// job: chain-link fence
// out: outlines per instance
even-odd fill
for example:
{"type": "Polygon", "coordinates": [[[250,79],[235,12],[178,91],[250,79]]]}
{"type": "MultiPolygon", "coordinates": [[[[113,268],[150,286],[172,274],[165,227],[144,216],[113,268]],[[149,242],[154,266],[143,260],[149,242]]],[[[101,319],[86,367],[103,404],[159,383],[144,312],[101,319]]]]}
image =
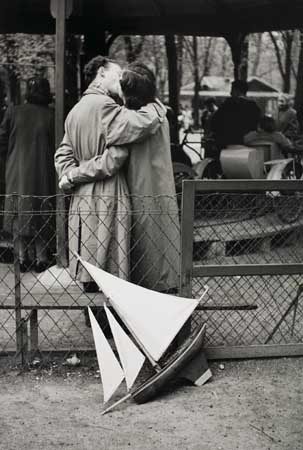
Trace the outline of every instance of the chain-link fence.
{"type": "Polygon", "coordinates": [[[0,318],[0,351],[2,355],[16,354],[18,361],[26,362],[37,358],[46,360],[56,354],[64,361],[72,352],[82,353],[94,349],[93,339],[86,307],[91,306],[105,333],[110,333],[103,311],[104,296],[75,257],[75,252],[81,255],[83,259],[116,275],[142,286],[162,292],[178,292],[179,287],[180,247],[180,224],[177,198],[168,196],[148,197],[133,197],[61,196],[46,198],[13,195],[2,198],[3,211],[1,216],[2,236],[0,247],[1,267],[0,318]],[[59,267],[56,263],[59,257],[68,262],[67,267],[59,267]]]}
{"type": "Polygon", "coordinates": [[[17,361],[47,360],[55,356],[63,361],[74,352],[83,356],[94,350],[93,338],[86,311],[88,305],[92,307],[105,333],[110,334],[103,315],[103,294],[97,290],[88,274],[77,261],[73,252],[77,252],[86,260],[137,284],[159,291],[197,297],[201,295],[206,284],[210,288],[191,322],[192,328],[203,322],[207,323],[206,343],[210,357],[249,356],[303,354],[302,255],[303,219],[302,188],[300,182],[275,182],[201,182],[189,181],[184,184],[183,199],[171,197],[58,197],[46,198],[14,196],[0,198],[3,208],[0,219],[3,230],[0,243],[0,354],[12,356],[17,361]],[[56,263],[60,254],[68,263],[67,267],[59,267],[56,263]]]}
{"type": "Polygon", "coordinates": [[[301,295],[303,291],[303,201],[302,182],[224,181],[216,182],[210,181],[196,182],[187,181],[185,185],[183,202],[182,233],[182,268],[183,288],[187,293],[192,292],[193,296],[198,294],[206,283],[209,287],[208,296],[203,306],[205,310],[198,313],[198,320],[204,319],[207,324],[207,345],[212,347],[212,356],[229,357],[302,354],[303,348],[303,299],[301,295]]]}

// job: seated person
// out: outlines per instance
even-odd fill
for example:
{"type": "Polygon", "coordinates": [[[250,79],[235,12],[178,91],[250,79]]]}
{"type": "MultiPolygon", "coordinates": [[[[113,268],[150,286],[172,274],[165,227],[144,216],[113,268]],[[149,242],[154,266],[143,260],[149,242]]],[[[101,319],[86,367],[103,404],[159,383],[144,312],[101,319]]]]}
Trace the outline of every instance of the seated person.
{"type": "Polygon", "coordinates": [[[210,97],[205,100],[205,108],[202,112],[201,119],[201,124],[204,134],[202,142],[204,146],[204,158],[211,158],[218,159],[218,154],[217,156],[218,151],[214,140],[214,136],[212,128],[212,119],[214,115],[218,108],[216,104],[215,98],[210,97]]]}
{"type": "Polygon", "coordinates": [[[277,130],[281,132],[288,138],[293,142],[297,139],[299,132],[299,123],[297,117],[297,113],[295,109],[291,105],[291,97],[287,94],[281,94],[278,99],[278,107],[277,126],[277,130]]]}
{"type": "Polygon", "coordinates": [[[293,149],[293,144],[282,132],[276,131],[276,125],[275,121],[273,117],[269,115],[264,115],[259,122],[258,130],[250,132],[244,136],[244,143],[249,146],[253,147],[255,143],[256,144],[266,142],[276,144],[276,150],[273,155],[270,155],[270,159],[274,159],[283,158],[283,154],[285,156],[289,150],[293,149]]]}
{"type": "Polygon", "coordinates": [[[218,108],[214,97],[210,97],[205,100],[205,107],[202,112],[201,117],[201,125],[205,136],[212,135],[212,129],[211,124],[212,118],[214,114],[217,110],[218,108]]]}
{"type": "Polygon", "coordinates": [[[212,118],[212,129],[215,137],[216,143],[219,149],[225,148],[230,145],[239,145],[243,144],[244,135],[251,131],[256,130],[261,113],[260,110],[255,101],[247,98],[246,96],[248,88],[247,82],[240,80],[235,80],[232,84],[231,95],[218,109],[214,114],[212,118]]]}

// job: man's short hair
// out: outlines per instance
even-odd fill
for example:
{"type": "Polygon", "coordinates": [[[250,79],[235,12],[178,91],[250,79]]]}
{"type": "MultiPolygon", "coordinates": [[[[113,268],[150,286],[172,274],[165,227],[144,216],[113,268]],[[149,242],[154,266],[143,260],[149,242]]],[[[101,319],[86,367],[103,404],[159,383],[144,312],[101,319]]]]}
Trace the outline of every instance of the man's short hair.
{"type": "Polygon", "coordinates": [[[248,83],[244,80],[234,80],[232,83],[232,90],[235,90],[244,94],[246,94],[248,90],[248,83]]]}
{"type": "Polygon", "coordinates": [[[84,77],[86,85],[87,86],[94,80],[100,67],[107,67],[109,63],[117,64],[117,62],[101,55],[98,55],[90,60],[85,66],[84,69],[84,77]]]}
{"type": "Polygon", "coordinates": [[[205,105],[209,106],[214,105],[216,105],[216,101],[214,97],[208,97],[205,101],[205,105]]]}

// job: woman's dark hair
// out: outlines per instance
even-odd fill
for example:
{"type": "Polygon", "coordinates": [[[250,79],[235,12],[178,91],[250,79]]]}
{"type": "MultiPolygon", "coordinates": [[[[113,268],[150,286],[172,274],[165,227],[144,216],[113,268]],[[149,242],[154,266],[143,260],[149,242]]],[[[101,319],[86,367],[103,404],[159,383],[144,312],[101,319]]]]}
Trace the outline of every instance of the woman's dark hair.
{"type": "Polygon", "coordinates": [[[84,69],[84,77],[86,86],[88,86],[95,78],[100,67],[107,67],[109,63],[113,63],[116,64],[116,62],[115,61],[103,56],[99,55],[90,60],[85,66],[84,69]]]}
{"type": "Polygon", "coordinates": [[[156,81],[154,73],[143,63],[132,63],[123,71],[121,80],[120,82],[122,91],[125,98],[125,105],[130,109],[138,109],[146,104],[154,101],[156,96],[156,81]]]}
{"type": "Polygon", "coordinates": [[[41,105],[48,105],[52,100],[52,96],[51,94],[49,81],[45,78],[37,77],[33,77],[27,80],[27,84],[26,93],[25,97],[28,103],[31,103],[41,105]]]}
{"type": "Polygon", "coordinates": [[[208,106],[216,105],[216,101],[214,97],[208,97],[205,101],[205,105],[208,106]]]}
{"type": "Polygon", "coordinates": [[[259,124],[260,128],[265,131],[271,133],[275,131],[276,131],[276,123],[273,117],[269,115],[263,115],[265,116],[261,117],[259,124]]]}

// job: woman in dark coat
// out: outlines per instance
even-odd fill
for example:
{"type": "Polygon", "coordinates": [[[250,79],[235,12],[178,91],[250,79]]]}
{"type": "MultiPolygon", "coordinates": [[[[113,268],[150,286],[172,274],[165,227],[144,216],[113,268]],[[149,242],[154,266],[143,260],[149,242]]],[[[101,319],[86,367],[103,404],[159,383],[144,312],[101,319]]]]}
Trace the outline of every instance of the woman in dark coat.
{"type": "MultiPolygon", "coordinates": [[[[34,256],[36,259],[35,270],[40,273],[48,267],[48,245],[54,232],[52,228],[50,218],[46,211],[50,209],[50,202],[38,197],[55,195],[55,174],[53,161],[54,153],[54,111],[47,106],[51,101],[49,81],[43,78],[31,78],[27,84],[26,103],[22,105],[12,106],[7,109],[0,128],[0,154],[6,165],[5,173],[6,195],[17,194],[23,197],[18,197],[18,228],[20,235],[20,244],[19,255],[21,272],[34,267],[34,256]],[[35,248],[30,248],[33,243],[35,248]]],[[[5,204],[5,210],[4,229],[9,232],[13,231],[12,211],[13,207],[12,197],[6,197],[5,204]]]]}

